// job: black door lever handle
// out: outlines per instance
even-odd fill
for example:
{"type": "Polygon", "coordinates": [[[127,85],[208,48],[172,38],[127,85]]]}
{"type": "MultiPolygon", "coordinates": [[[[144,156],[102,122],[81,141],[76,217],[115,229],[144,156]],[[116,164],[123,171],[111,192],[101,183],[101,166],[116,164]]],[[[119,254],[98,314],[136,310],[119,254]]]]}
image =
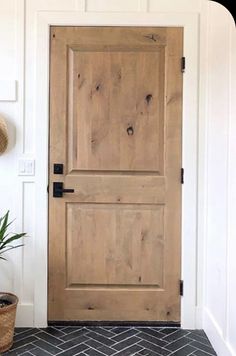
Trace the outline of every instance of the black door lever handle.
{"type": "Polygon", "coordinates": [[[53,185],[53,197],[54,197],[58,198],[63,197],[63,193],[74,193],[74,189],[64,189],[63,187],[63,183],[61,182],[54,182],[53,185]]]}
{"type": "Polygon", "coordinates": [[[74,189],[63,189],[62,192],[65,193],[74,193],[74,189]]]}

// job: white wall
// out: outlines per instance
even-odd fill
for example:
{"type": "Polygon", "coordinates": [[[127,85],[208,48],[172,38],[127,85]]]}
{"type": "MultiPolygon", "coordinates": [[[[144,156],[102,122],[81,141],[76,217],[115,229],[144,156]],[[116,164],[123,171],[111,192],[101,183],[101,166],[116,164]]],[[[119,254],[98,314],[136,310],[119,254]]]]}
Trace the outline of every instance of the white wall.
{"type": "Polygon", "coordinates": [[[42,11],[78,11],[99,12],[103,11],[122,12],[145,12],[198,13],[199,17],[200,50],[199,57],[200,72],[199,83],[200,92],[199,99],[199,153],[198,166],[199,170],[198,215],[198,291],[196,301],[196,324],[199,328],[203,325],[220,356],[236,354],[236,259],[233,254],[236,249],[235,235],[236,229],[234,214],[236,206],[236,170],[234,160],[236,149],[235,145],[236,141],[235,105],[236,47],[235,28],[230,14],[219,4],[205,0],[48,0],[0,0],[0,79],[17,80],[17,101],[0,101],[0,111],[7,119],[10,135],[10,146],[7,153],[0,157],[0,215],[10,208],[12,218],[17,217],[14,229],[27,231],[30,236],[24,248],[9,256],[10,263],[1,263],[0,274],[0,289],[12,291],[19,295],[21,303],[18,314],[18,325],[33,325],[35,309],[34,281],[35,255],[34,247],[37,241],[34,240],[35,232],[35,176],[18,176],[18,158],[29,158],[35,160],[35,168],[37,173],[37,158],[35,154],[35,124],[34,120],[35,86],[35,45],[37,12],[42,11]]]}
{"type": "Polygon", "coordinates": [[[235,110],[236,88],[236,74],[235,70],[236,58],[236,34],[234,20],[229,18],[229,14],[221,5],[214,3],[209,3],[209,15],[212,20],[208,26],[209,34],[208,39],[209,43],[208,60],[208,107],[207,117],[208,121],[207,158],[207,183],[206,212],[207,216],[206,223],[205,256],[204,291],[204,326],[210,338],[214,340],[219,354],[225,356],[236,353],[236,260],[235,256],[236,246],[236,221],[235,217],[236,199],[236,169],[235,164],[236,142],[235,110]]]}

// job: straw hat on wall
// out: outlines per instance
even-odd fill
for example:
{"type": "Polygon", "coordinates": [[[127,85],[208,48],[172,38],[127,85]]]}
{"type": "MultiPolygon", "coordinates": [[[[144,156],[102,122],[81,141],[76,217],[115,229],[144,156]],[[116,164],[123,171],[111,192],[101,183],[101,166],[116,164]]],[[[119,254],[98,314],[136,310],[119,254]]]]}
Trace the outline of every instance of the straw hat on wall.
{"type": "Polygon", "coordinates": [[[5,121],[0,115],[0,155],[6,151],[8,144],[8,135],[7,126],[5,121]]]}

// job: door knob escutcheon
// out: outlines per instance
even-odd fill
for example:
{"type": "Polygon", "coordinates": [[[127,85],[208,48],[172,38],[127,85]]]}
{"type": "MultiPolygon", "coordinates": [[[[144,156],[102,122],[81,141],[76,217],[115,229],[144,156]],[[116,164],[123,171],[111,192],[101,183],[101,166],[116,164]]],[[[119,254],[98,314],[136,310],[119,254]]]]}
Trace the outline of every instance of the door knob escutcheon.
{"type": "Polygon", "coordinates": [[[74,189],[68,188],[70,189],[64,189],[63,187],[63,183],[61,182],[53,182],[53,197],[54,197],[58,198],[63,197],[63,193],[74,193],[74,189]]]}

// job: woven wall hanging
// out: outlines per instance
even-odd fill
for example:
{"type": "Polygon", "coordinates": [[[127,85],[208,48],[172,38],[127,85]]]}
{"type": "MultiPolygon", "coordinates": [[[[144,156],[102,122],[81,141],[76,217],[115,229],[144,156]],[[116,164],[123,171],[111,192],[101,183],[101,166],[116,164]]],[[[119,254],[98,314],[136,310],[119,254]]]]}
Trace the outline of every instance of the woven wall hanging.
{"type": "Polygon", "coordinates": [[[8,144],[8,132],[6,123],[4,119],[0,116],[0,155],[6,151],[8,144]]]}

